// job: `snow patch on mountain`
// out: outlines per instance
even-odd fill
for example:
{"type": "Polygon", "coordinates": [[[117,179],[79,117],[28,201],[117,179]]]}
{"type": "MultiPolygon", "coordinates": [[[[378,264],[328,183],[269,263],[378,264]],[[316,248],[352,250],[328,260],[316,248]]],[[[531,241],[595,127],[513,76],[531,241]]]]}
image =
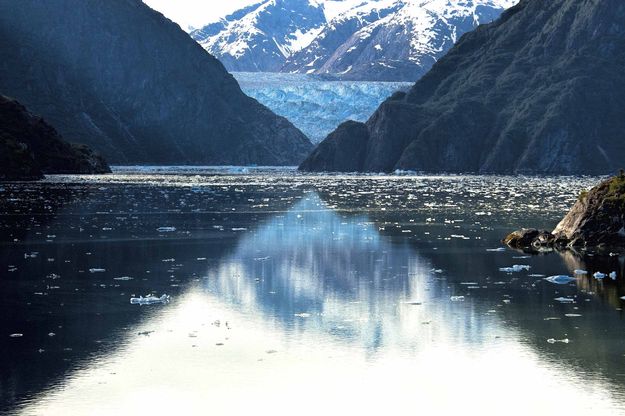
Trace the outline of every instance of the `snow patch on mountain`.
{"type": "Polygon", "coordinates": [[[516,4],[518,0],[264,0],[195,31],[191,34],[205,49],[222,61],[230,71],[290,72],[294,73],[335,75],[342,79],[415,81],[433,65],[462,35],[479,25],[496,19],[503,10],[516,4]]]}

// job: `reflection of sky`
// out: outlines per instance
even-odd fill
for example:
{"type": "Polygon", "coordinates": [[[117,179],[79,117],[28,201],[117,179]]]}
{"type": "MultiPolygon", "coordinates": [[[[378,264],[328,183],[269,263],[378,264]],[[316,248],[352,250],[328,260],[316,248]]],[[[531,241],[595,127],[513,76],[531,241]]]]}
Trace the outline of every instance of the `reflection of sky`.
{"type": "Polygon", "coordinates": [[[433,266],[406,243],[391,242],[378,234],[376,226],[363,217],[343,216],[325,208],[316,196],[310,195],[286,213],[277,216],[242,238],[233,252],[208,271],[205,278],[183,296],[163,308],[153,318],[128,330],[128,338],[119,342],[126,346],[69,374],[65,384],[51,390],[24,407],[24,414],[113,414],[181,412],[185,414],[247,414],[270,411],[277,414],[360,413],[384,412],[390,414],[421,411],[442,414],[479,409],[481,414],[615,414],[623,410],[606,381],[574,373],[565,365],[542,357],[521,341],[522,335],[504,326],[497,316],[480,313],[471,302],[450,302],[451,289],[430,270],[433,266]]]}

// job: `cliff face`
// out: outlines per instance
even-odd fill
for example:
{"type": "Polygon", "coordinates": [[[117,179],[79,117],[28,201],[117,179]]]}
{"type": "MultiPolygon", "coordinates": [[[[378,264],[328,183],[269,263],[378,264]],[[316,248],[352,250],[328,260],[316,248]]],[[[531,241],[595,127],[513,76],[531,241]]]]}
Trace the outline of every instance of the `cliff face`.
{"type": "Polygon", "coordinates": [[[0,0],[0,89],[50,121],[67,140],[86,144],[99,151],[113,163],[188,164],[298,164],[312,148],[307,138],[289,122],[243,94],[235,80],[218,61],[207,53],[175,24],[137,0],[21,0],[0,0]]]}
{"type": "Polygon", "coordinates": [[[44,173],[66,173],[71,174],[106,173],[111,172],[106,162],[84,145],[75,145],[65,142],[53,127],[47,124],[42,118],[32,115],[19,103],[4,96],[0,95],[0,179],[9,180],[28,180],[41,178],[44,173]]]}
{"type": "MultiPolygon", "coordinates": [[[[499,20],[465,35],[405,96],[397,95],[383,103],[365,125],[369,134],[364,161],[359,166],[360,171],[389,171],[400,169],[434,172],[581,174],[600,174],[615,171],[625,157],[625,70],[625,3],[619,0],[525,0],[505,12],[499,20]]],[[[324,170],[307,161],[303,166],[306,170],[324,170]]],[[[340,165],[335,170],[346,170],[340,165]]]]}
{"type": "Polygon", "coordinates": [[[556,238],[567,242],[573,246],[586,245],[595,246],[601,244],[612,245],[622,245],[625,241],[625,175],[620,175],[606,180],[587,192],[582,192],[577,201],[566,216],[557,226],[553,233],[556,238]]]}

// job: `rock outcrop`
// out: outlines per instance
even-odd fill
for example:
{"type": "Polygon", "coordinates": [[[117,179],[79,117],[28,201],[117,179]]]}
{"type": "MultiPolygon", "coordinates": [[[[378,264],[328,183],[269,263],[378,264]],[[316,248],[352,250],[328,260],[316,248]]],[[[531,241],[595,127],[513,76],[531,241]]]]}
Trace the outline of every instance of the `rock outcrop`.
{"type": "Polygon", "coordinates": [[[596,246],[600,245],[617,246],[625,244],[625,175],[621,174],[603,182],[587,192],[582,192],[572,208],[562,221],[558,224],[553,233],[557,240],[565,241],[572,246],[596,246]]]}
{"type": "MultiPolygon", "coordinates": [[[[500,19],[465,35],[405,96],[395,96],[383,103],[365,124],[369,137],[360,171],[393,171],[397,169],[427,172],[530,174],[603,174],[616,171],[625,159],[625,116],[625,2],[618,0],[524,0],[504,13],[500,19]]],[[[324,170],[325,166],[317,166],[308,162],[303,165],[308,170],[324,170]]],[[[323,160],[333,159],[331,155],[324,155],[323,160]]],[[[341,165],[334,170],[346,170],[341,165]]]]}
{"type": "Polygon", "coordinates": [[[76,145],[65,142],[55,129],[45,122],[42,118],[29,113],[26,108],[17,102],[0,94],[0,180],[32,180],[42,178],[44,173],[55,174],[84,174],[109,173],[110,169],[104,159],[90,150],[86,145],[76,145]]]}
{"type": "Polygon", "coordinates": [[[362,123],[352,121],[348,121],[343,123],[320,144],[302,164],[300,170],[313,170],[312,167],[318,167],[323,171],[335,171],[339,169],[345,172],[352,172],[357,171],[363,162],[365,154],[366,143],[368,139],[368,131],[362,123]]]}
{"type": "Polygon", "coordinates": [[[178,26],[139,0],[0,0],[0,91],[18,100],[32,111],[45,117],[68,141],[85,144],[103,154],[109,162],[117,164],[220,164],[298,165],[312,149],[310,141],[286,119],[278,116],[255,100],[244,95],[235,80],[219,61],[205,51],[178,26]]]}
{"type": "Polygon", "coordinates": [[[531,229],[524,229],[511,233],[502,241],[513,248],[538,250],[543,247],[568,247],[575,248],[610,247],[625,247],[625,172],[604,181],[589,191],[582,192],[577,201],[552,233],[531,229]]]}

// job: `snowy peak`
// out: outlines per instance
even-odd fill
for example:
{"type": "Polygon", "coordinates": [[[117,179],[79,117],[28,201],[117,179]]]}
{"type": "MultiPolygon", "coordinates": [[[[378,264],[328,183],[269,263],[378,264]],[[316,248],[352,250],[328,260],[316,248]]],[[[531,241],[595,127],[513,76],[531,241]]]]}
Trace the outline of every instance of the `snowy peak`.
{"type": "Polygon", "coordinates": [[[517,0],[264,0],[193,32],[191,36],[207,50],[218,58],[232,71],[255,71],[321,74],[347,79],[398,81],[414,81],[427,71],[465,33],[474,29],[477,25],[494,20],[506,9],[516,4],[517,0]]]}
{"type": "Polygon", "coordinates": [[[285,70],[292,72],[334,75],[346,79],[391,80],[413,81],[419,78],[442,56],[447,52],[464,33],[472,30],[480,24],[494,20],[506,9],[514,5],[516,0],[381,0],[367,2],[341,13],[328,23],[315,42],[290,58],[285,66],[285,70]]]}
{"type": "Polygon", "coordinates": [[[327,23],[323,7],[318,0],[267,0],[248,7],[191,33],[191,36],[207,50],[218,58],[232,71],[278,71],[288,57],[309,45],[327,23]]]}

